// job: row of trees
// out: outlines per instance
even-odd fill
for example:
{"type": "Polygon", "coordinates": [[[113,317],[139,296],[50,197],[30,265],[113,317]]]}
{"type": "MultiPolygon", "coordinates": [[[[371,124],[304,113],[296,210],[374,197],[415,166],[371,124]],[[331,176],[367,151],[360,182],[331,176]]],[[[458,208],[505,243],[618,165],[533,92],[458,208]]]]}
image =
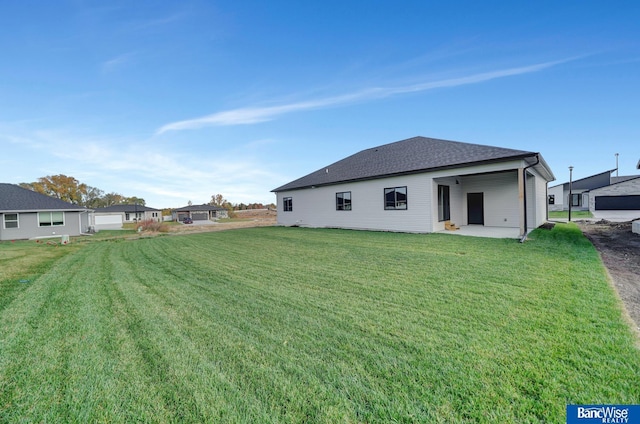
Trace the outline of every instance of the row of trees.
{"type": "MultiPolygon", "coordinates": [[[[147,204],[143,198],[135,197],[127,197],[115,192],[107,193],[99,189],[80,182],[74,177],[59,174],[38,178],[37,181],[30,183],[20,183],[20,186],[67,202],[94,209],[120,204],[137,204],[143,206],[147,204]]],[[[270,208],[275,209],[275,204],[266,205],[261,203],[239,204],[233,204],[226,200],[222,194],[211,195],[210,205],[222,207],[231,212],[235,210],[260,209],[270,208]]]]}
{"type": "Polygon", "coordinates": [[[106,207],[118,204],[132,204],[145,205],[145,199],[137,197],[127,197],[115,192],[107,193],[99,189],[80,182],[76,178],[61,174],[37,178],[37,182],[27,183],[20,183],[20,186],[55,198],[89,208],[97,208],[106,207]]]}
{"type": "Polygon", "coordinates": [[[257,209],[275,209],[276,205],[272,203],[268,205],[261,203],[253,203],[247,204],[241,203],[237,204],[233,204],[227,201],[222,194],[212,195],[209,205],[215,206],[222,207],[230,211],[244,210],[257,209]]]}

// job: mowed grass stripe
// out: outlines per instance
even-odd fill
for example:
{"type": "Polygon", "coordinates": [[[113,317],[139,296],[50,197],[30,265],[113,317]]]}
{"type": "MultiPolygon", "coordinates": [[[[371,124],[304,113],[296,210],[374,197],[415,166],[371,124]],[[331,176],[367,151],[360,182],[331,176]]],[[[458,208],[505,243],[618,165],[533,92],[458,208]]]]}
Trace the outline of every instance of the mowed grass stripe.
{"type": "Polygon", "coordinates": [[[528,243],[438,235],[420,235],[289,228],[262,228],[186,236],[92,243],[64,259],[15,300],[0,316],[2,326],[0,370],[0,420],[22,418],[53,421],[244,422],[387,422],[391,421],[492,422],[563,421],[566,403],[639,403],[640,358],[595,250],[572,225],[552,231],[537,231],[528,243]]]}

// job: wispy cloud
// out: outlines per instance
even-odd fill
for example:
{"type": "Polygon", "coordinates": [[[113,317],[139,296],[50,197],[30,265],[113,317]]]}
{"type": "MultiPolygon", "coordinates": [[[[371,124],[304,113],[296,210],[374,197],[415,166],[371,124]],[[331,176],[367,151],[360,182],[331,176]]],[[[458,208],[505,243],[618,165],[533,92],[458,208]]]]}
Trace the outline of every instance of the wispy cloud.
{"type": "Polygon", "coordinates": [[[178,12],[168,16],[154,19],[150,19],[143,21],[135,22],[128,30],[136,30],[134,31],[164,26],[182,20],[187,16],[187,12],[178,12]]]}
{"type": "Polygon", "coordinates": [[[342,105],[346,104],[390,97],[396,95],[420,92],[441,88],[455,87],[479,83],[500,78],[537,72],[576,59],[571,58],[562,60],[540,63],[526,66],[499,70],[460,77],[394,87],[373,87],[352,93],[312,100],[279,105],[260,107],[246,107],[219,112],[202,117],[175,122],[164,125],[157,130],[156,134],[162,134],[167,132],[201,128],[211,126],[224,126],[253,124],[272,120],[281,115],[296,112],[342,105]]]}
{"type": "Polygon", "coordinates": [[[102,63],[101,66],[103,72],[108,73],[115,71],[119,69],[127,64],[131,62],[131,61],[135,55],[134,51],[117,56],[102,63]]]}
{"type": "MultiPolygon", "coordinates": [[[[5,143],[11,151],[19,150],[21,156],[28,157],[26,161],[16,160],[14,156],[0,157],[5,172],[17,178],[16,182],[34,181],[44,175],[66,174],[74,177],[85,183],[109,192],[114,191],[128,196],[135,195],[145,198],[151,207],[183,206],[190,200],[196,203],[207,202],[215,193],[224,193],[233,202],[271,201],[270,188],[279,185],[285,177],[272,171],[268,162],[256,155],[240,154],[235,150],[218,150],[212,153],[177,150],[155,151],[155,140],[100,135],[82,134],[62,129],[33,129],[19,124],[0,122],[0,144],[5,143]],[[52,150],[47,147],[53,145],[58,147],[52,150]]],[[[248,144],[257,145],[276,141],[270,140],[257,140],[248,144]]]]}

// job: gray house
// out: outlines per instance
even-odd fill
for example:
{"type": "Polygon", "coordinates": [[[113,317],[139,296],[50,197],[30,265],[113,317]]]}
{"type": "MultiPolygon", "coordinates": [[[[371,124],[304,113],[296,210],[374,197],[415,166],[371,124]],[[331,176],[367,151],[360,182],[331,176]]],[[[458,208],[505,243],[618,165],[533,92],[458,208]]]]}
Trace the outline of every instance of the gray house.
{"type": "Polygon", "coordinates": [[[89,227],[89,214],[90,210],[52,197],[29,190],[13,184],[0,183],[0,240],[10,240],[55,237],[59,237],[63,235],[76,236],[87,232],[89,227]]]}
{"type": "Polygon", "coordinates": [[[277,196],[279,225],[290,225],[427,233],[444,230],[447,222],[465,226],[470,225],[517,228],[521,237],[547,220],[547,183],[556,179],[540,153],[421,137],[416,137],[364,150],[272,190],[277,196]]]}
{"type": "Polygon", "coordinates": [[[640,213],[640,176],[629,176],[625,177],[618,177],[612,180],[612,184],[592,190],[590,192],[588,207],[591,212],[602,210],[636,210],[640,213]]]}
{"type": "Polygon", "coordinates": [[[615,176],[611,175],[617,169],[612,169],[594,175],[557,185],[549,188],[549,211],[555,211],[568,210],[570,202],[572,210],[588,210],[592,212],[600,210],[640,210],[640,175],[615,176]]]}
{"type": "Polygon", "coordinates": [[[571,182],[567,182],[553,186],[549,188],[549,211],[560,211],[569,209],[570,202],[572,210],[589,210],[589,191],[598,188],[607,186],[611,184],[611,175],[616,169],[612,169],[583,178],[577,179],[571,182]],[[571,184],[571,198],[569,198],[570,186],[571,184]]]}
{"type": "Polygon", "coordinates": [[[228,213],[226,209],[221,207],[205,204],[200,205],[195,205],[187,206],[176,209],[172,211],[173,220],[181,221],[185,218],[190,218],[195,221],[210,220],[215,220],[228,217],[228,213]]]}
{"type": "Polygon", "coordinates": [[[140,205],[120,204],[102,208],[96,208],[91,215],[91,224],[96,231],[110,229],[121,229],[124,223],[131,223],[149,220],[160,222],[162,221],[162,214],[161,210],[140,205]]]}

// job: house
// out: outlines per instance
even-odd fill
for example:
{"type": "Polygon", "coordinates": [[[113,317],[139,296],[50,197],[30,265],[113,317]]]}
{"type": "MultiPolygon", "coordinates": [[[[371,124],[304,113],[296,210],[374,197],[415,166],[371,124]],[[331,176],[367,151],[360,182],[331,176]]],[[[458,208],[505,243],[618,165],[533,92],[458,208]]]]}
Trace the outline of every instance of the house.
{"type": "Polygon", "coordinates": [[[594,211],[598,210],[640,210],[640,175],[616,176],[611,175],[617,169],[612,169],[594,175],[554,186],[549,188],[549,211],[568,210],[571,191],[571,210],[594,211]]]}
{"type": "Polygon", "coordinates": [[[540,153],[422,137],[415,137],[364,150],[272,190],[277,195],[278,213],[278,224],[287,226],[330,227],[371,230],[427,233],[444,230],[447,224],[518,228],[521,237],[547,220],[547,183],[556,179],[540,153]]]}
{"type": "Polygon", "coordinates": [[[173,220],[178,221],[183,221],[184,218],[188,217],[195,221],[200,220],[215,220],[228,217],[228,213],[226,209],[218,206],[204,204],[200,205],[192,205],[172,210],[173,220]]]}
{"type": "Polygon", "coordinates": [[[550,211],[557,211],[568,210],[569,206],[569,193],[571,190],[571,206],[572,210],[589,210],[589,190],[607,186],[611,184],[611,174],[617,169],[611,169],[606,171],[587,177],[549,187],[549,197],[548,202],[550,211]]]}
{"type": "Polygon", "coordinates": [[[111,229],[121,229],[124,223],[131,223],[149,220],[158,222],[162,221],[162,215],[161,210],[141,205],[121,204],[100,208],[96,208],[91,215],[91,224],[96,231],[111,229]]]}
{"type": "Polygon", "coordinates": [[[90,210],[84,207],[65,202],[59,199],[29,190],[13,184],[0,183],[0,240],[10,240],[70,236],[77,236],[87,232],[89,228],[89,214],[90,210]]]}
{"type": "Polygon", "coordinates": [[[603,210],[636,210],[640,211],[640,175],[636,176],[616,177],[610,185],[591,190],[590,192],[588,208],[591,212],[603,210]]]}

